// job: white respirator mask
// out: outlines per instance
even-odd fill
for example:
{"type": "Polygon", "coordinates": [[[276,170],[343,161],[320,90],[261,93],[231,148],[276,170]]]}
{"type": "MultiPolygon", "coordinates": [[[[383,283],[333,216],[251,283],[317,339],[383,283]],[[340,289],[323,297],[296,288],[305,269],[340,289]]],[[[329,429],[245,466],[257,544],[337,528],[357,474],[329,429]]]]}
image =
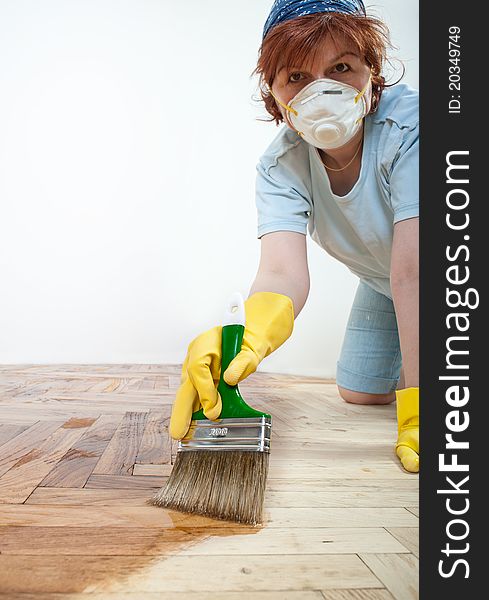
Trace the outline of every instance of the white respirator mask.
{"type": "Polygon", "coordinates": [[[286,118],[289,123],[306,142],[320,149],[326,150],[338,148],[348,143],[358,131],[367,112],[367,105],[365,94],[370,82],[370,77],[361,91],[348,84],[325,78],[315,80],[300,90],[287,105],[279,101],[269,89],[273,97],[287,111],[286,118]]]}

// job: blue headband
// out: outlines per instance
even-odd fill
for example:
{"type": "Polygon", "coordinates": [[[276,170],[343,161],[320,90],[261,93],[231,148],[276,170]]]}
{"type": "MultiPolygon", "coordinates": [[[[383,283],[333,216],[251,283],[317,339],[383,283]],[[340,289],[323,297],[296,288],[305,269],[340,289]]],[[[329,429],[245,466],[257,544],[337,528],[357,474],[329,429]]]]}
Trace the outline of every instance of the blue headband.
{"type": "Polygon", "coordinates": [[[349,14],[359,14],[365,16],[366,12],[365,7],[362,0],[275,0],[268,17],[263,30],[263,39],[270,30],[270,29],[282,22],[298,17],[316,13],[329,12],[335,12],[349,14]]]}

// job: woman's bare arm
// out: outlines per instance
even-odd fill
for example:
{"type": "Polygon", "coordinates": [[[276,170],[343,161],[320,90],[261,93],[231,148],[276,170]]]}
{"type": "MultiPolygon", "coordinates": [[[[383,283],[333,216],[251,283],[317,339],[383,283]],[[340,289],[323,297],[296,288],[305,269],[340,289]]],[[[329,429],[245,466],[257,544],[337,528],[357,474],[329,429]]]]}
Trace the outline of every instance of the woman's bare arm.
{"type": "Polygon", "coordinates": [[[391,263],[391,288],[398,326],[405,383],[405,387],[419,387],[419,218],[413,218],[396,223],[394,229],[391,263]]]}
{"type": "Polygon", "coordinates": [[[267,234],[261,237],[261,256],[258,271],[250,291],[250,296],[256,292],[266,291],[284,294],[292,299],[294,307],[294,317],[298,316],[304,305],[308,296],[310,284],[307,256],[306,235],[299,233],[284,231],[280,231],[267,234]]]}

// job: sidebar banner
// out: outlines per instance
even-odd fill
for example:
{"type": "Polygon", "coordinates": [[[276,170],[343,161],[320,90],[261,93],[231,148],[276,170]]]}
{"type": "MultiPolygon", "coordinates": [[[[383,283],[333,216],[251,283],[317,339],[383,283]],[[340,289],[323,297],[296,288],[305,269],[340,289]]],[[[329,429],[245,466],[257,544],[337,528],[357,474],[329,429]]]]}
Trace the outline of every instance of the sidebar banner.
{"type": "Polygon", "coordinates": [[[489,122],[488,28],[481,4],[448,0],[437,2],[426,0],[420,2],[421,173],[420,177],[421,201],[421,313],[420,317],[421,349],[421,506],[420,595],[421,599],[468,600],[489,596],[484,574],[489,572],[487,545],[487,489],[489,482],[489,423],[486,417],[488,398],[483,389],[483,377],[489,375],[485,289],[489,235],[489,192],[482,188],[483,173],[489,176],[488,150],[489,122]]]}

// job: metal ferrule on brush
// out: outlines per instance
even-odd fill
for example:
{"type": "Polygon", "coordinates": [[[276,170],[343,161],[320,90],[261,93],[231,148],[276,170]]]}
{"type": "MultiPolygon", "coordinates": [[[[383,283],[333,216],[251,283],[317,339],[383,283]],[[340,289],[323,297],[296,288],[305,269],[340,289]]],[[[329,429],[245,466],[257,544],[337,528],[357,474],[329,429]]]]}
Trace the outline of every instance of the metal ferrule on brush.
{"type": "Polygon", "coordinates": [[[187,434],[178,444],[178,451],[204,450],[231,451],[237,451],[270,452],[271,426],[271,417],[262,416],[254,418],[229,418],[216,421],[202,420],[193,420],[187,434]]]}

